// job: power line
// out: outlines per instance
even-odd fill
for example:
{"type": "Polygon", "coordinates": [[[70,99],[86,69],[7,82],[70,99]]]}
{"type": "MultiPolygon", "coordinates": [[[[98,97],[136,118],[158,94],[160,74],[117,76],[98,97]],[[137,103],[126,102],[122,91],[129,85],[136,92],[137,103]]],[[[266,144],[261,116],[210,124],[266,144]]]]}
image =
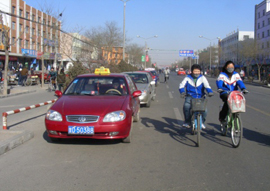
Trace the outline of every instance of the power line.
{"type": "Polygon", "coordinates": [[[52,28],[61,32],[73,38],[86,44],[90,45],[99,49],[102,49],[100,48],[95,45],[88,42],[82,40],[76,37],[75,37],[67,32],[61,29],[57,28],[54,26],[47,24],[41,23],[37,21],[33,20],[20,16],[16,15],[12,13],[10,13],[0,10],[0,14],[1,13],[14,17],[18,18],[31,22],[39,24],[45,26],[52,28]]]}

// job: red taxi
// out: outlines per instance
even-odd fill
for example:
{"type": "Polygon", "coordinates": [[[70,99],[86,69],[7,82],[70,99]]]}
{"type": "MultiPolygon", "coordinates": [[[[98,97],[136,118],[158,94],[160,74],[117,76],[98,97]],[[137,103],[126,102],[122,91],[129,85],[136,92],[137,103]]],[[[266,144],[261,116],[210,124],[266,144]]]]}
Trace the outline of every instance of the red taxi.
{"type": "Polygon", "coordinates": [[[140,105],[139,96],[141,95],[141,91],[137,90],[136,86],[131,78],[126,74],[110,74],[108,69],[101,67],[100,69],[96,69],[95,74],[86,74],[77,76],[70,84],[63,94],[59,91],[55,91],[55,93],[59,98],[48,111],[45,118],[45,123],[48,135],[52,141],[56,141],[62,138],[82,138],[105,139],[122,139],[123,142],[131,142],[132,123],[139,120],[140,105]]]}

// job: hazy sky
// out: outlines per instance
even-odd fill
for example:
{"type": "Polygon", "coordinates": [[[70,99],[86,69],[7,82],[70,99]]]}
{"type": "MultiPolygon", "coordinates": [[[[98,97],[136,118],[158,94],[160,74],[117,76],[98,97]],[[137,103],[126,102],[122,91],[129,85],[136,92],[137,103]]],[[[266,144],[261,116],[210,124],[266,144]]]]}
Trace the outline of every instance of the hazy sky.
{"type": "MultiPolygon", "coordinates": [[[[149,54],[154,62],[160,66],[169,65],[179,59],[178,50],[190,49],[194,50],[206,48],[211,42],[197,36],[202,35],[209,39],[214,39],[211,44],[217,44],[217,37],[225,38],[227,34],[237,30],[237,27],[241,31],[254,31],[254,18],[255,6],[264,0],[129,0],[126,4],[126,38],[131,39],[128,43],[137,43],[144,46],[145,40],[135,37],[139,35],[146,38],[158,35],[158,38],[154,38],[147,40],[148,46],[153,49],[163,50],[161,51],[150,51],[149,54]]],[[[119,27],[123,29],[123,2],[119,0],[46,0],[47,4],[52,4],[55,10],[64,10],[63,17],[66,30],[77,27],[80,28],[90,29],[91,27],[104,26],[105,21],[113,21],[117,22],[119,27]]],[[[26,0],[26,3],[38,9],[44,0],[26,0]]]]}

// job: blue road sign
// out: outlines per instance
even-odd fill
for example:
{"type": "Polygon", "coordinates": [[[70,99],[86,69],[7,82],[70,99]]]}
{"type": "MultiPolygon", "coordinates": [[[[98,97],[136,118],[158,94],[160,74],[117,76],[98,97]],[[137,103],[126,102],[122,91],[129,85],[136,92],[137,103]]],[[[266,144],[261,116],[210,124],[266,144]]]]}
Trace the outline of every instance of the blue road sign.
{"type": "Polygon", "coordinates": [[[194,55],[194,51],[192,50],[179,50],[179,56],[182,57],[193,57],[194,55]]]}

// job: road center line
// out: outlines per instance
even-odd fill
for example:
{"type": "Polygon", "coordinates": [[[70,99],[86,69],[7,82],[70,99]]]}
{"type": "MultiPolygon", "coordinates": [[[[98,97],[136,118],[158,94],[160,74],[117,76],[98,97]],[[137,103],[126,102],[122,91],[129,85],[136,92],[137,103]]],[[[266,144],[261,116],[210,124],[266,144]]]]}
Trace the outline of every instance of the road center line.
{"type": "Polygon", "coordinates": [[[173,97],[171,92],[168,92],[170,98],[172,99],[173,97]]]}
{"type": "Polygon", "coordinates": [[[180,113],[179,109],[177,108],[173,108],[174,110],[175,115],[178,123],[180,127],[181,125],[182,127],[181,122],[182,120],[183,122],[183,118],[181,114],[180,113]]]}
{"type": "Polygon", "coordinates": [[[169,86],[167,85],[166,86],[169,90],[169,86]]]}

